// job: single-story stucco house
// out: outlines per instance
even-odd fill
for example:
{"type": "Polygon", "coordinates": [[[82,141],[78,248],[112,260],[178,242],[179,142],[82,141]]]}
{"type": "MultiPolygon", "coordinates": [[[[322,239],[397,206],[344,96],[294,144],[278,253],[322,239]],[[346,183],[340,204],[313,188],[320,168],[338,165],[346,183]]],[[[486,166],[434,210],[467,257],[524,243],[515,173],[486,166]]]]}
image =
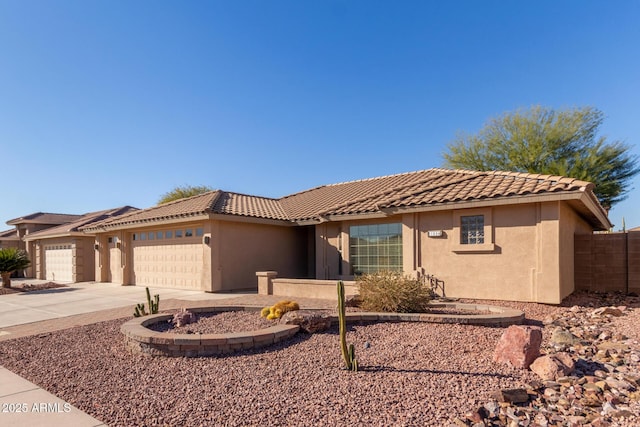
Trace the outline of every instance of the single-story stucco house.
{"type": "Polygon", "coordinates": [[[215,292],[255,288],[257,271],[277,271],[279,277],[331,280],[351,280],[358,274],[387,269],[400,271],[410,275],[432,275],[445,282],[447,296],[460,297],[558,303],[574,290],[574,235],[612,228],[606,212],[595,197],[591,183],[563,177],[521,173],[431,169],[420,171],[322,186],[278,199],[239,194],[219,190],[107,219],[81,228],[95,235],[96,259],[96,280],[129,284],[166,286],[215,292]]]}
{"type": "Polygon", "coordinates": [[[23,237],[32,263],[32,273],[31,277],[59,282],[79,282],[95,280],[95,250],[94,246],[95,236],[81,231],[80,227],[86,226],[96,222],[121,215],[138,209],[128,206],[84,214],[69,222],[60,225],[29,233],[23,237]]]}

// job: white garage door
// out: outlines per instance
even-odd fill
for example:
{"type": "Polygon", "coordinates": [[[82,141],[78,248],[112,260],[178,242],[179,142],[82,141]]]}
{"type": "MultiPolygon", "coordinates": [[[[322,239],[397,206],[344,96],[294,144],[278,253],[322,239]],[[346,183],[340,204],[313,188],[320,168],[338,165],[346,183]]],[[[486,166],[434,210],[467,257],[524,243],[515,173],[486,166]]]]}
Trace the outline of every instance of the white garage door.
{"type": "Polygon", "coordinates": [[[54,245],[45,247],[45,267],[46,279],[49,280],[59,282],[73,282],[73,255],[71,245],[54,245]]]}
{"type": "Polygon", "coordinates": [[[133,263],[134,281],[135,285],[170,287],[175,288],[201,290],[201,277],[203,265],[203,252],[202,243],[186,244],[165,244],[157,245],[144,242],[133,241],[133,263]]]}

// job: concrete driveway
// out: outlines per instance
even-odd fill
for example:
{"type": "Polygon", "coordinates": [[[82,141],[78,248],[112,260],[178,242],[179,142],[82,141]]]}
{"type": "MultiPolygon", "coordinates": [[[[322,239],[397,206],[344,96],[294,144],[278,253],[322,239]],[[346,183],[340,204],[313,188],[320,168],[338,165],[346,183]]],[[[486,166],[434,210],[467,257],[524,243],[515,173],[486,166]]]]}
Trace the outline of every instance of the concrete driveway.
{"type": "MultiPolygon", "coordinates": [[[[138,303],[146,302],[146,296],[145,287],[135,286],[123,286],[111,283],[84,282],[66,285],[68,287],[29,292],[22,292],[0,296],[0,328],[24,324],[51,319],[115,308],[130,306],[133,314],[134,306],[138,303]]],[[[151,294],[160,294],[160,306],[162,310],[162,301],[172,298],[191,301],[228,299],[251,294],[243,293],[214,294],[196,291],[149,287],[151,294]]],[[[22,283],[41,283],[46,281],[12,279],[12,285],[18,285],[22,283]]]]}

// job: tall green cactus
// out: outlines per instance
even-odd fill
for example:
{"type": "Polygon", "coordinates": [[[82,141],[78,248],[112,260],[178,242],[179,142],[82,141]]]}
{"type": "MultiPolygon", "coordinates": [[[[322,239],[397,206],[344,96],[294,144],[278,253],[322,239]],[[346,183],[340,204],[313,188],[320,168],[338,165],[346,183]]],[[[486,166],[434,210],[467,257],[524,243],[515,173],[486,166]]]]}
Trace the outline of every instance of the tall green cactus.
{"type": "Polygon", "coordinates": [[[149,308],[150,314],[157,314],[159,309],[159,294],[155,294],[153,300],[154,301],[152,301],[149,289],[147,286],[146,290],[147,300],[149,308]]]}
{"type": "Polygon", "coordinates": [[[147,286],[146,291],[147,298],[147,302],[149,309],[149,313],[146,312],[144,303],[140,303],[136,305],[134,312],[134,317],[140,317],[145,316],[148,314],[157,314],[159,310],[159,294],[155,294],[152,300],[149,289],[147,286]]]}
{"type": "Polygon", "coordinates": [[[353,344],[347,345],[346,338],[346,320],[345,297],[344,283],[340,280],[337,285],[338,299],[338,307],[339,329],[341,350],[343,359],[348,370],[354,371],[358,371],[358,363],[355,354],[355,348],[353,344]]]}

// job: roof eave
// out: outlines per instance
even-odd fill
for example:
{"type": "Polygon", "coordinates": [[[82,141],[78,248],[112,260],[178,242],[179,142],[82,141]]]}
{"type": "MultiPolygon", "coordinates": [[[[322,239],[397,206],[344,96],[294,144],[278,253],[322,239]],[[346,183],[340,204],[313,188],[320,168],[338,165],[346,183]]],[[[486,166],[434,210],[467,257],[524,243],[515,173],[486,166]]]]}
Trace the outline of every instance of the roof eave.
{"type": "Polygon", "coordinates": [[[209,219],[209,215],[206,213],[199,213],[191,215],[185,215],[146,219],[114,224],[105,224],[93,227],[88,227],[82,228],[83,232],[88,234],[91,233],[100,233],[121,230],[131,229],[143,227],[156,226],[173,225],[171,224],[190,222],[209,219]]]}
{"type": "Polygon", "coordinates": [[[283,219],[268,218],[248,216],[232,214],[221,214],[218,213],[214,214],[210,214],[209,219],[223,221],[251,223],[270,225],[287,226],[295,226],[300,224],[289,220],[283,219]]]}
{"type": "Polygon", "coordinates": [[[57,238],[74,237],[87,237],[91,235],[89,233],[85,233],[78,231],[72,231],[70,232],[62,232],[50,234],[33,234],[24,236],[23,240],[26,242],[40,240],[57,238]]]}
{"type": "Polygon", "coordinates": [[[611,228],[612,226],[608,219],[605,211],[590,197],[589,193],[582,191],[575,191],[569,192],[564,192],[510,196],[506,196],[494,198],[466,200],[455,201],[433,204],[396,207],[383,207],[376,211],[363,213],[332,215],[326,215],[322,219],[316,218],[296,222],[300,225],[314,225],[326,221],[340,221],[358,219],[377,219],[399,214],[458,209],[463,209],[498,206],[559,201],[577,201],[583,204],[591,214],[592,218],[587,218],[594,228],[604,230],[611,228]]]}

